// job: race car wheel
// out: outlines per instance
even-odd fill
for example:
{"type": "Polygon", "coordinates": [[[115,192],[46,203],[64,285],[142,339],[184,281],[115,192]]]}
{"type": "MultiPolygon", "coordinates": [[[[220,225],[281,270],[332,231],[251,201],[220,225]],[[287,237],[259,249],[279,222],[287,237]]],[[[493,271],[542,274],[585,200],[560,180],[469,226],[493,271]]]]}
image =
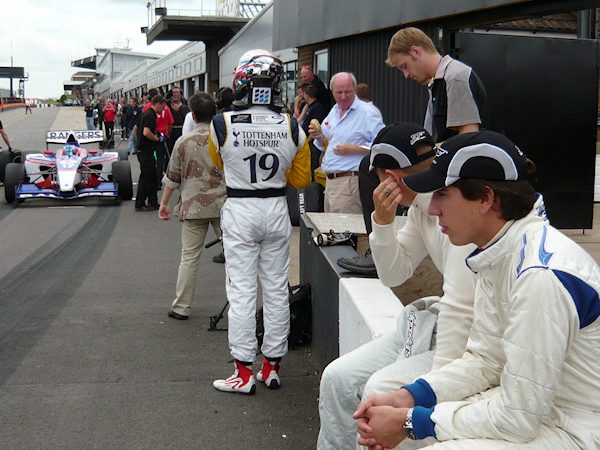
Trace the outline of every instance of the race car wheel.
{"type": "Polygon", "coordinates": [[[5,176],[5,171],[7,166],[10,162],[10,154],[7,150],[4,150],[0,151],[0,181],[4,182],[5,176]]]}
{"type": "Polygon", "coordinates": [[[20,162],[21,160],[22,151],[13,149],[12,153],[12,157],[11,157],[9,162],[20,162]]]}
{"type": "Polygon", "coordinates": [[[113,174],[113,178],[114,182],[118,184],[118,190],[121,200],[131,200],[133,196],[133,187],[131,173],[130,163],[127,161],[119,161],[113,163],[112,168],[113,174]]]}
{"type": "Polygon", "coordinates": [[[12,151],[4,150],[0,151],[0,181],[3,182],[5,178],[5,171],[8,164],[16,161],[20,161],[21,154],[20,150],[13,150],[12,151]]]}
{"type": "Polygon", "coordinates": [[[22,151],[19,158],[19,162],[22,164],[25,164],[26,158],[27,155],[36,153],[40,153],[41,152],[31,151],[22,151]]]}
{"type": "Polygon", "coordinates": [[[16,190],[19,185],[24,181],[25,173],[25,168],[23,164],[17,163],[9,163],[6,167],[4,184],[5,182],[5,196],[7,203],[14,203],[16,199],[16,190]]]}
{"type": "Polygon", "coordinates": [[[119,161],[128,161],[128,153],[127,149],[118,149],[118,157],[119,161]]]}

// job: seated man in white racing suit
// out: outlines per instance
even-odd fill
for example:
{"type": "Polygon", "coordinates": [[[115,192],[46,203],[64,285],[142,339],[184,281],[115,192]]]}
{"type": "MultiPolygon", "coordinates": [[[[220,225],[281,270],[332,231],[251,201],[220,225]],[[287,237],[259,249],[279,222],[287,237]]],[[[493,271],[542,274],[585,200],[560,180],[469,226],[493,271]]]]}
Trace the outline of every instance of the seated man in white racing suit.
{"type": "Polygon", "coordinates": [[[371,148],[370,161],[371,170],[376,170],[381,181],[373,197],[375,209],[371,216],[373,230],[370,236],[370,243],[378,274],[383,284],[390,287],[400,285],[412,276],[422,260],[429,255],[435,266],[443,275],[443,296],[436,302],[420,299],[407,306],[399,316],[396,331],[383,336],[356,349],[329,364],[322,375],[319,406],[321,425],[318,441],[318,449],[348,449],[356,447],[356,422],[352,416],[362,396],[395,390],[434,368],[438,368],[461,356],[465,349],[472,318],[475,278],[464,263],[466,256],[474,250],[475,246],[455,247],[440,230],[436,218],[426,214],[431,195],[418,195],[408,189],[401,181],[404,176],[422,171],[428,168],[435,154],[433,139],[422,126],[409,123],[398,123],[384,128],[378,133],[371,148]],[[406,223],[398,232],[394,233],[394,221],[398,204],[410,207],[406,223]],[[437,321],[437,332],[433,343],[432,336],[437,321]]]}
{"type": "Polygon", "coordinates": [[[477,277],[473,324],[465,353],[458,359],[425,375],[391,394],[375,395],[363,400],[356,413],[361,444],[376,448],[392,448],[406,438],[417,440],[431,435],[438,440],[431,448],[492,450],[501,449],[600,449],[600,269],[591,256],[546,221],[544,208],[537,207],[539,199],[528,180],[533,171],[533,164],[516,145],[503,135],[488,130],[451,137],[441,145],[429,170],[404,178],[405,185],[417,192],[434,192],[427,212],[438,218],[441,229],[455,245],[476,244],[477,248],[465,261],[477,277]]]}
{"type": "Polygon", "coordinates": [[[261,351],[265,357],[256,378],[272,390],[280,386],[279,368],[282,357],[287,353],[290,322],[288,275],[290,260],[291,225],[286,198],[286,186],[302,188],[310,184],[310,152],[306,136],[294,118],[281,113],[281,83],[284,72],[282,62],[265,50],[252,50],[241,56],[233,81],[236,98],[233,110],[214,116],[210,128],[209,151],[216,166],[224,169],[227,198],[221,212],[221,224],[226,267],[226,292],[230,307],[228,313],[228,337],[235,368],[232,376],[214,381],[213,386],[220,391],[247,394],[256,393],[253,365],[257,350],[256,317],[257,277],[263,289],[264,335],[261,351]]]}

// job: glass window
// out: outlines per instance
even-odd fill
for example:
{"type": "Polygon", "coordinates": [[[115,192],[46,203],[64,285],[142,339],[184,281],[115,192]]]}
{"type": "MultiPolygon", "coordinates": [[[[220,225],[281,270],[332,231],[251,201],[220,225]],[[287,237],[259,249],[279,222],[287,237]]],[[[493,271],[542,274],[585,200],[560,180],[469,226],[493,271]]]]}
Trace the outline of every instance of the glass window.
{"type": "Polygon", "coordinates": [[[329,78],[328,55],[328,51],[326,48],[325,50],[321,50],[315,53],[314,57],[315,61],[314,68],[314,72],[324,84],[328,87],[329,83],[329,78]]]}
{"type": "Polygon", "coordinates": [[[295,81],[297,68],[297,61],[292,61],[284,64],[285,71],[286,75],[286,81],[295,81]]]}
{"type": "Polygon", "coordinates": [[[290,62],[284,63],[285,76],[285,80],[282,86],[282,100],[284,104],[288,108],[293,111],[294,100],[296,93],[297,62],[298,61],[292,61],[290,62]]]}

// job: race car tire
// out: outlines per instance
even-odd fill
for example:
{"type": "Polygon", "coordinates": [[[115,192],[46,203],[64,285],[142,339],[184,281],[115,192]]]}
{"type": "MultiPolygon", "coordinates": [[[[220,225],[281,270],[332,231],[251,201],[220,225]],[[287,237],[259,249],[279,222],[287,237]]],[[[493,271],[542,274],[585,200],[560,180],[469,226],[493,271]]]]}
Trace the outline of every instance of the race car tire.
{"type": "Polygon", "coordinates": [[[4,185],[5,183],[5,198],[7,202],[11,204],[15,202],[16,198],[16,190],[19,185],[24,181],[25,175],[25,168],[23,164],[17,163],[9,163],[6,167],[4,185]]]}
{"type": "Polygon", "coordinates": [[[133,188],[130,164],[128,161],[118,161],[112,164],[113,178],[114,182],[118,184],[118,188],[119,196],[122,200],[131,200],[133,196],[133,188]]]}
{"type": "Polygon", "coordinates": [[[12,153],[12,157],[10,160],[10,162],[20,162],[21,160],[22,151],[20,150],[15,150],[13,149],[12,153]]]}
{"type": "Polygon", "coordinates": [[[118,160],[121,161],[128,161],[128,153],[127,149],[118,149],[118,160]]]}
{"type": "Polygon", "coordinates": [[[37,153],[41,153],[38,151],[22,151],[19,157],[19,161],[21,164],[25,164],[26,158],[27,155],[37,153]]]}
{"type": "Polygon", "coordinates": [[[7,166],[11,161],[11,157],[10,153],[6,150],[2,150],[1,152],[0,150],[0,181],[4,182],[5,176],[5,171],[7,166]]]}

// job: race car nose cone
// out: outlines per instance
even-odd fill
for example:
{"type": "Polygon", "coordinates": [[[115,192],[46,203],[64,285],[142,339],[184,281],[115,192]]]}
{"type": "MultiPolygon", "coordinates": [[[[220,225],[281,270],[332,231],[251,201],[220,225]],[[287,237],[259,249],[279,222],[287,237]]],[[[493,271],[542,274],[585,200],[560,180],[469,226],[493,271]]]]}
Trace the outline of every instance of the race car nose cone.
{"type": "Polygon", "coordinates": [[[77,174],[77,170],[69,170],[63,171],[58,172],[59,185],[62,192],[68,192],[74,190],[75,180],[77,174]]]}

